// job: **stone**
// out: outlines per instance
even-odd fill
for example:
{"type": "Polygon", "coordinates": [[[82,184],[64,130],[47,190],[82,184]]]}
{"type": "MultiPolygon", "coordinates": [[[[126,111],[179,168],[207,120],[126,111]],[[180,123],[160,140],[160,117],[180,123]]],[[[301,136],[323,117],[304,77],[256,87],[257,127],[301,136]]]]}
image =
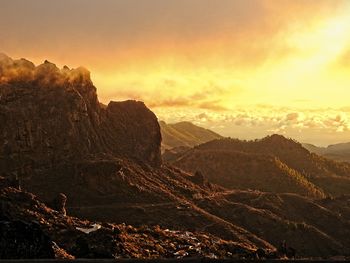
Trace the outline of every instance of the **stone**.
{"type": "Polygon", "coordinates": [[[66,216],[66,208],[67,196],[65,194],[61,193],[60,193],[51,201],[53,202],[49,203],[49,206],[60,213],[61,214],[65,216],[66,216]]]}

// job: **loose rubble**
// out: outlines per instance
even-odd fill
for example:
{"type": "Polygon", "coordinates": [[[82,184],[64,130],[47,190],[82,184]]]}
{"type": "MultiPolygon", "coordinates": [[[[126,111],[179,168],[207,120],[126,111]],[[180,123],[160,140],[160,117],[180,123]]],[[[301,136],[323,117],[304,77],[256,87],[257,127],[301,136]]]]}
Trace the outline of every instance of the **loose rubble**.
{"type": "MultiPolygon", "coordinates": [[[[130,225],[92,222],[64,215],[58,211],[51,209],[37,199],[33,194],[10,187],[0,188],[1,216],[0,231],[0,243],[1,259],[28,258],[63,258],[67,259],[78,258],[133,258],[146,259],[169,258],[185,258],[189,257],[204,258],[223,258],[246,259],[257,257],[257,248],[231,241],[224,240],[209,234],[164,229],[159,226],[142,226],[137,228],[130,225]],[[8,240],[17,240],[21,242],[8,242],[8,240]]],[[[273,255],[272,251],[263,251],[268,255],[273,255]]]]}

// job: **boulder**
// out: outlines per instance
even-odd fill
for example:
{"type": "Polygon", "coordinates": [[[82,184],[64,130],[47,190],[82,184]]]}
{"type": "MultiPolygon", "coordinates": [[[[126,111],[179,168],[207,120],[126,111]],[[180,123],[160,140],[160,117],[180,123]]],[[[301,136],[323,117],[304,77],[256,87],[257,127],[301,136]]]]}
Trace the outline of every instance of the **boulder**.
{"type": "Polygon", "coordinates": [[[67,198],[65,194],[61,193],[59,193],[52,201],[52,202],[48,204],[51,208],[57,211],[61,214],[65,216],[66,216],[66,206],[67,198]]]}

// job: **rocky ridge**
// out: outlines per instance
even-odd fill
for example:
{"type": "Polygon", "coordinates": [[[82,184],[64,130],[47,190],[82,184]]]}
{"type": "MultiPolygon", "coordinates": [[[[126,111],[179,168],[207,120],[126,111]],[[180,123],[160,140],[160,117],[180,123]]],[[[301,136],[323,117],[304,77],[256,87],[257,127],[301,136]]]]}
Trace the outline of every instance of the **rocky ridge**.
{"type": "Polygon", "coordinates": [[[314,198],[321,198],[327,195],[337,196],[349,193],[350,185],[350,164],[338,162],[311,153],[299,143],[291,139],[288,139],[280,135],[271,135],[260,140],[250,141],[243,141],[228,138],[212,141],[193,148],[193,149],[178,153],[172,157],[171,163],[187,171],[192,172],[199,170],[212,182],[233,188],[246,189],[250,188],[258,190],[276,192],[284,192],[288,191],[300,194],[314,198]]]}
{"type": "Polygon", "coordinates": [[[5,174],[11,173],[24,177],[37,173],[44,169],[48,170],[63,163],[84,159],[88,155],[103,153],[140,160],[153,166],[159,166],[161,162],[160,150],[161,136],[156,116],[141,102],[132,101],[120,102],[112,102],[105,108],[100,106],[97,97],[96,90],[90,78],[90,74],[85,68],[71,69],[67,67],[60,69],[48,61],[36,67],[30,62],[24,59],[14,60],[3,55],[0,58],[0,121],[4,124],[0,128],[0,173],[5,174]],[[141,128],[131,130],[131,126],[141,128]]]}

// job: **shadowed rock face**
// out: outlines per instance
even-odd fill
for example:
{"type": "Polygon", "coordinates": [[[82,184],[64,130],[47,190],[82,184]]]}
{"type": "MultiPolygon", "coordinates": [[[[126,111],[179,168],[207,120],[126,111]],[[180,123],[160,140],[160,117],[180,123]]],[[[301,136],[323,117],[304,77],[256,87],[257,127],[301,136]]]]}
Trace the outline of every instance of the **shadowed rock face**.
{"type": "Polygon", "coordinates": [[[0,259],[42,259],[55,258],[55,254],[49,237],[44,234],[39,224],[33,223],[29,223],[22,221],[0,221],[0,259]]]}
{"type": "Polygon", "coordinates": [[[39,169],[49,169],[63,163],[80,160],[91,154],[101,153],[130,158],[155,166],[159,166],[161,162],[160,150],[161,136],[156,116],[141,102],[132,101],[120,102],[111,102],[107,108],[102,108],[98,102],[96,90],[90,78],[90,74],[85,68],[71,69],[67,67],[60,69],[48,61],[36,67],[30,62],[26,60],[14,60],[4,55],[0,55],[0,174],[12,174],[29,175],[39,169]]]}
{"type": "Polygon", "coordinates": [[[155,114],[146,107],[143,102],[137,102],[129,100],[124,102],[110,102],[105,111],[104,125],[107,132],[105,134],[104,132],[105,140],[109,142],[110,150],[117,149],[122,153],[128,153],[133,157],[147,162],[159,167],[161,163],[161,154],[160,149],[161,137],[160,128],[156,118],[155,114]]]}

